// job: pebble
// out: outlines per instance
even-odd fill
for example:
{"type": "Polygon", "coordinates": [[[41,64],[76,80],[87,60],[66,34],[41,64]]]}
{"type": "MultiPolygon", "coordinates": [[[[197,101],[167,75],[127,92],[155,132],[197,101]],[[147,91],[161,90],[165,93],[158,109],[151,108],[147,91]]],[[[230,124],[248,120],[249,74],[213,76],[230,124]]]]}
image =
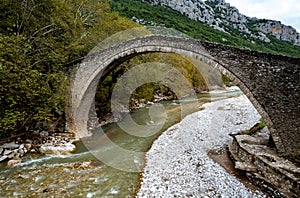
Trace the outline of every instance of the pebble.
{"type": "Polygon", "coordinates": [[[32,141],[28,139],[27,138],[25,142],[31,144],[32,144],[32,141]]]}
{"type": "Polygon", "coordinates": [[[0,148],[0,155],[1,155],[4,149],[1,147],[0,148]]]}
{"type": "Polygon", "coordinates": [[[20,158],[20,155],[21,154],[17,153],[13,155],[15,156],[11,157],[16,160],[20,158]]]}
{"type": "Polygon", "coordinates": [[[46,137],[49,136],[49,133],[45,131],[43,131],[38,134],[42,137],[46,137]]]}

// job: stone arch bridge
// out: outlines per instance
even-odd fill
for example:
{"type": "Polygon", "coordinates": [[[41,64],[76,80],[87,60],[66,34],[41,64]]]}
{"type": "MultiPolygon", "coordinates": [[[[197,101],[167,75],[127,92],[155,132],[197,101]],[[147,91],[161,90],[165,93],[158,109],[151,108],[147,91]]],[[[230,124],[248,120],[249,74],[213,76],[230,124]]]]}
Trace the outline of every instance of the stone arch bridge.
{"type": "Polygon", "coordinates": [[[288,156],[300,156],[300,59],[277,55],[275,55],[242,49],[186,38],[153,35],[151,36],[140,37],[125,41],[107,49],[95,53],[85,58],[76,71],[73,77],[73,85],[71,89],[71,95],[70,104],[67,110],[67,126],[70,132],[74,132],[77,138],[83,137],[87,135],[87,124],[94,109],[94,99],[97,86],[100,78],[100,74],[107,68],[113,68],[117,66],[122,62],[135,56],[141,53],[150,52],[168,52],[180,54],[194,58],[202,61],[226,75],[244,92],[262,116],[266,122],[279,153],[288,156]]]}

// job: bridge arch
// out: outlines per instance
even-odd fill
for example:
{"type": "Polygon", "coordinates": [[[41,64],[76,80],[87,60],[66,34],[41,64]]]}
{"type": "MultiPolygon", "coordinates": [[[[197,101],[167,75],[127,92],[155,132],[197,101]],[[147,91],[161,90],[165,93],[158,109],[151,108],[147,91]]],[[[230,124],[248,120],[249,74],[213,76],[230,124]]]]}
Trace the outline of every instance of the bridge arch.
{"type": "MultiPolygon", "coordinates": [[[[95,115],[94,106],[94,99],[98,83],[102,73],[109,67],[113,68],[123,61],[141,53],[152,52],[166,52],[180,54],[186,56],[192,57],[205,63],[212,67],[217,69],[223,74],[227,76],[243,91],[265,120],[269,128],[272,137],[279,152],[289,155],[291,152],[299,154],[299,136],[293,136],[295,141],[292,145],[285,141],[281,136],[292,134],[290,133],[285,134],[279,126],[282,125],[278,120],[274,114],[266,104],[268,103],[261,95],[261,89],[266,86],[261,84],[266,81],[259,82],[259,79],[255,78],[256,83],[252,83],[253,79],[249,79],[253,73],[257,74],[261,71],[268,70],[271,64],[266,64],[270,62],[270,58],[263,53],[254,52],[205,42],[187,38],[152,35],[152,36],[139,37],[122,42],[110,48],[99,51],[86,57],[80,65],[75,74],[73,80],[73,84],[71,90],[71,99],[67,111],[67,126],[69,131],[75,133],[77,139],[89,135],[88,128],[88,122],[92,122],[95,115]],[[257,63],[261,68],[257,70],[252,68],[247,59],[243,56],[239,56],[239,54],[249,54],[255,58],[258,57],[261,59],[257,63]],[[226,54],[224,59],[222,54],[226,54]]],[[[296,129],[299,128],[299,122],[297,125],[297,118],[294,122],[296,129]]],[[[294,60],[289,60],[293,64],[295,65],[294,60]]]]}

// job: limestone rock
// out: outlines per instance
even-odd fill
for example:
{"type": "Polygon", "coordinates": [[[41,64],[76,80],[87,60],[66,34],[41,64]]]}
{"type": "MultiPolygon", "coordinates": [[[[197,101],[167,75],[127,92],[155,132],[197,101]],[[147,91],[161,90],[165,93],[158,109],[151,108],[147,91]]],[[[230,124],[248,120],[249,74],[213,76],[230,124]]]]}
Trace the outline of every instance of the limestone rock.
{"type": "Polygon", "coordinates": [[[76,147],[72,143],[68,143],[59,145],[54,145],[50,143],[51,144],[47,143],[46,144],[42,144],[39,150],[41,153],[45,154],[49,154],[60,155],[69,154],[75,151],[76,147]]]}
{"type": "Polygon", "coordinates": [[[274,36],[278,39],[291,42],[295,45],[300,45],[300,35],[293,27],[284,25],[279,21],[267,20],[269,21],[267,21],[262,20],[257,22],[254,26],[256,29],[262,31],[263,33],[270,34],[274,36]]]}
{"type": "MultiPolygon", "coordinates": [[[[271,35],[281,40],[288,41],[295,45],[300,46],[300,34],[292,27],[281,24],[281,22],[272,20],[263,20],[246,16],[240,13],[238,9],[225,2],[225,0],[208,0],[204,1],[200,0],[176,0],[172,1],[168,0],[141,0],[154,5],[159,5],[171,8],[190,18],[207,24],[217,30],[230,33],[232,31],[225,26],[230,26],[235,29],[241,32],[241,36],[242,35],[251,40],[251,37],[259,39],[265,42],[271,42],[267,35],[271,35]],[[249,27],[255,28],[258,32],[252,31],[249,27]]],[[[137,19],[134,21],[141,21],[146,22],[142,19],[137,19]]]]}
{"type": "Polygon", "coordinates": [[[24,144],[21,144],[19,147],[19,149],[23,149],[24,148],[24,144]]]}
{"type": "Polygon", "coordinates": [[[26,152],[22,149],[20,149],[19,152],[20,156],[23,156],[25,153],[26,152]]]}
{"type": "Polygon", "coordinates": [[[3,154],[4,155],[9,155],[13,152],[10,150],[5,150],[3,154]]]}
{"type": "Polygon", "coordinates": [[[30,150],[32,146],[30,143],[27,143],[23,146],[27,149],[25,150],[30,150]]]}
{"type": "Polygon", "coordinates": [[[0,157],[0,162],[1,162],[7,159],[9,157],[5,155],[4,155],[0,157]]]}
{"type": "Polygon", "coordinates": [[[9,143],[5,143],[2,147],[6,149],[11,149],[11,150],[19,148],[20,145],[13,142],[9,143]]]}
{"type": "Polygon", "coordinates": [[[22,161],[18,159],[19,160],[11,159],[13,160],[9,160],[7,163],[7,166],[13,166],[17,164],[20,164],[22,161]]]}

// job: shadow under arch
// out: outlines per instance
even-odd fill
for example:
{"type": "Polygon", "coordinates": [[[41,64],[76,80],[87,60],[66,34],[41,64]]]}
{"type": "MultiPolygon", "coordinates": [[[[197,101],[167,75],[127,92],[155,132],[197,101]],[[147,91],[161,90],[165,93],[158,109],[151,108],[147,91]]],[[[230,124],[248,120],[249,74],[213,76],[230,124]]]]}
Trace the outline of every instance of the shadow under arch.
{"type": "MultiPolygon", "coordinates": [[[[94,105],[94,99],[98,83],[101,76],[107,67],[115,67],[120,63],[141,53],[156,52],[163,52],[179,54],[197,59],[218,70],[223,74],[229,77],[246,95],[266,122],[278,151],[285,154],[287,145],[282,143],[282,139],[275,127],[269,115],[258,100],[254,97],[246,82],[240,74],[240,72],[236,73],[231,69],[231,65],[223,63],[211,55],[207,51],[203,46],[201,41],[188,38],[184,38],[168,36],[154,35],[144,36],[124,41],[112,47],[97,52],[86,57],[80,65],[73,80],[73,85],[71,88],[71,99],[67,111],[67,127],[69,131],[75,133],[77,139],[89,135],[87,124],[89,121],[93,122],[93,117],[95,114],[94,105]]],[[[235,62],[239,60],[231,60],[235,62]]],[[[289,151],[293,149],[292,147],[289,151]]]]}

